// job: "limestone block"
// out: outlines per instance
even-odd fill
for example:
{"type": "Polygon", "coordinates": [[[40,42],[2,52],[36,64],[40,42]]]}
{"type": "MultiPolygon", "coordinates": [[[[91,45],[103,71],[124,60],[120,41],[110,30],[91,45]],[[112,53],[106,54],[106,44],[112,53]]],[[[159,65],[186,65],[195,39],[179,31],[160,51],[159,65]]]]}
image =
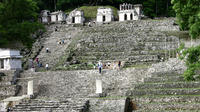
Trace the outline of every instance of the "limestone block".
{"type": "Polygon", "coordinates": [[[28,82],[27,95],[33,95],[33,80],[28,82]]]}
{"type": "Polygon", "coordinates": [[[102,81],[100,80],[96,80],[96,91],[97,95],[98,93],[102,93],[102,81]]]}

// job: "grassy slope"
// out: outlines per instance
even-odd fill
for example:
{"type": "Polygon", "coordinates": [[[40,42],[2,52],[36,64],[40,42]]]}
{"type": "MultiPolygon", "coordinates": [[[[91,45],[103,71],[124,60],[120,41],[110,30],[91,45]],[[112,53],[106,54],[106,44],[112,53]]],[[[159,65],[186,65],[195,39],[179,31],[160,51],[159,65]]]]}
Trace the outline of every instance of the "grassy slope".
{"type": "MultiPolygon", "coordinates": [[[[103,7],[101,6],[83,6],[79,8],[77,8],[84,11],[84,15],[87,20],[90,19],[95,19],[96,18],[97,10],[99,7],[103,7]]],[[[118,11],[117,13],[118,9],[117,8],[110,6],[102,6],[104,7],[108,7],[113,9],[115,19],[116,18],[118,18],[118,11]]]]}

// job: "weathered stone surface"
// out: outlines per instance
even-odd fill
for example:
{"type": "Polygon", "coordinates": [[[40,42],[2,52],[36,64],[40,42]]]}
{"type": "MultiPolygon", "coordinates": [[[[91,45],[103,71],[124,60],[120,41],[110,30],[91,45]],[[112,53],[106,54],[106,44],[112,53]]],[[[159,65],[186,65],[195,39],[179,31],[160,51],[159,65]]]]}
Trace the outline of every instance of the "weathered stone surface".
{"type": "Polygon", "coordinates": [[[183,76],[179,75],[186,69],[184,62],[177,59],[169,59],[169,60],[165,62],[161,62],[157,64],[153,64],[152,67],[147,70],[148,78],[144,78],[144,83],[136,84],[133,85],[134,89],[127,92],[127,95],[133,97],[132,101],[137,102],[137,112],[156,111],[186,111],[194,111],[199,110],[199,107],[198,107],[200,99],[199,94],[200,96],[199,84],[200,82],[187,82],[183,80],[183,76]]]}
{"type": "Polygon", "coordinates": [[[2,76],[0,76],[0,80],[1,78],[0,83],[0,100],[2,100],[8,97],[13,96],[14,96],[19,92],[20,86],[16,85],[12,85],[11,82],[13,78],[14,74],[14,70],[1,70],[0,72],[5,74],[2,76]]]}
{"type": "MultiPolygon", "coordinates": [[[[145,74],[146,68],[142,69],[136,69],[114,70],[103,70],[102,74],[99,74],[97,70],[75,71],[60,71],[52,72],[54,71],[46,72],[26,72],[22,74],[22,76],[27,77],[33,77],[34,83],[34,91],[36,91],[36,95],[41,98],[44,97],[60,99],[62,100],[69,97],[93,97],[98,95],[95,92],[96,88],[95,84],[96,84],[95,80],[102,80],[103,86],[103,93],[106,93],[108,97],[109,96],[125,96],[126,91],[132,88],[132,83],[141,82],[144,77],[148,77],[145,74]]],[[[27,83],[25,79],[23,83],[21,79],[20,85],[24,88],[22,93],[26,95],[26,91],[27,83]]],[[[26,79],[29,80],[31,79],[26,79]]]]}
{"type": "Polygon", "coordinates": [[[176,48],[178,48],[179,43],[179,39],[174,36],[167,36],[166,34],[162,33],[162,29],[170,31],[174,29],[175,31],[177,26],[173,26],[173,19],[165,19],[167,20],[154,21],[148,20],[134,21],[130,22],[114,23],[107,25],[97,26],[89,28],[84,29],[84,31],[80,34],[80,38],[77,43],[79,45],[73,53],[73,58],[77,60],[82,63],[91,62],[95,62],[99,60],[121,60],[125,61],[127,66],[131,65],[144,64],[150,64],[158,62],[163,58],[166,59],[171,55],[171,57],[176,57],[176,48]],[[163,25],[163,27],[167,26],[169,27],[157,29],[153,29],[154,27],[158,27],[163,25]]]}
{"type": "Polygon", "coordinates": [[[110,98],[112,99],[91,99],[89,100],[90,104],[90,109],[88,109],[92,112],[124,112],[125,104],[125,99],[121,98],[123,99],[114,99],[110,98]]]}

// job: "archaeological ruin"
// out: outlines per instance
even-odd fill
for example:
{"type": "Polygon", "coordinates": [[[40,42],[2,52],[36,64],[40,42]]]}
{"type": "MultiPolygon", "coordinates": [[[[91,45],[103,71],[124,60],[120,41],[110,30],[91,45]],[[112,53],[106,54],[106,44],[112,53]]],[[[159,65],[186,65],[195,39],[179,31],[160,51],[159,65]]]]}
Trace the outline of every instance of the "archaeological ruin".
{"type": "MultiPolygon", "coordinates": [[[[68,16],[62,11],[51,12],[47,10],[43,10],[40,15],[40,20],[45,26],[46,31],[41,33],[34,43],[30,50],[24,49],[17,50],[0,48],[0,112],[84,112],[160,112],[164,112],[168,111],[173,112],[188,112],[193,111],[198,112],[200,109],[200,84],[199,80],[188,82],[184,80],[183,73],[187,69],[185,61],[178,58],[180,52],[177,50],[182,42],[188,45],[188,41],[180,37],[181,33],[186,33],[179,30],[179,26],[174,24],[176,22],[175,18],[142,19],[142,4],[134,5],[125,3],[120,5],[120,10],[118,11],[119,21],[114,22],[114,15],[117,11],[112,8],[102,7],[97,7],[97,12],[90,22],[94,20],[91,26],[81,25],[85,22],[84,11],[76,9],[70,12],[68,16]],[[99,73],[98,64],[103,67],[99,73]],[[59,24],[64,21],[68,24],[59,24]],[[96,22],[101,24],[95,24],[96,22]],[[46,67],[48,64],[48,70],[46,67]]],[[[194,40],[196,45],[200,45],[200,40],[194,40]]]]}
{"type": "Polygon", "coordinates": [[[122,4],[120,4],[120,10],[118,11],[119,17],[119,21],[135,20],[137,20],[141,19],[142,12],[141,14],[142,10],[142,5],[140,4],[135,5],[124,3],[122,4]]]}
{"type": "Polygon", "coordinates": [[[21,56],[19,51],[18,50],[6,49],[0,49],[0,69],[3,70],[11,70],[22,69],[22,64],[21,60],[22,56],[21,56]]]}
{"type": "Polygon", "coordinates": [[[57,12],[53,12],[49,15],[51,15],[51,22],[55,22],[53,23],[58,22],[62,22],[66,21],[66,14],[64,12],[60,11],[55,11],[57,12]]]}
{"type": "Polygon", "coordinates": [[[50,11],[48,10],[42,10],[40,14],[40,17],[39,18],[41,23],[50,23],[51,22],[51,18],[50,11]]]}
{"type": "Polygon", "coordinates": [[[68,24],[82,24],[85,20],[84,16],[84,12],[80,10],[76,9],[71,12],[70,13],[67,18],[67,20],[66,20],[68,24]]]}
{"type": "Polygon", "coordinates": [[[114,20],[113,10],[111,8],[101,7],[97,9],[96,22],[101,23],[106,22],[104,23],[110,22],[114,20]]]}

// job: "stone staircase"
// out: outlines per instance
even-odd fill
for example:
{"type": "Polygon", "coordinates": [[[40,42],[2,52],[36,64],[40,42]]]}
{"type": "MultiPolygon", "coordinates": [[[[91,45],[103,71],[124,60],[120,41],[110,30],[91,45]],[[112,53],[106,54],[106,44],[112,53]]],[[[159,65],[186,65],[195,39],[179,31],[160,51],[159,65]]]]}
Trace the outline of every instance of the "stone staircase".
{"type": "Polygon", "coordinates": [[[0,100],[2,100],[9,97],[14,96],[19,92],[19,86],[17,85],[12,85],[11,82],[14,74],[14,70],[7,71],[1,70],[0,73],[1,73],[0,80],[0,100]]]}
{"type": "Polygon", "coordinates": [[[90,63],[95,62],[99,60],[111,60],[116,61],[121,60],[126,62],[125,65],[128,66],[142,64],[146,65],[158,62],[163,58],[165,59],[169,57],[169,55],[174,58],[176,55],[176,48],[178,48],[179,43],[179,39],[173,36],[169,36],[162,32],[164,30],[170,31],[173,30],[179,31],[178,30],[177,26],[173,26],[173,19],[170,23],[168,20],[157,21],[147,20],[143,20],[139,21],[120,22],[116,22],[109,24],[104,24],[104,25],[87,28],[83,31],[80,38],[77,43],[77,47],[73,52],[73,59],[81,63],[90,63]],[[162,27],[161,29],[157,29],[153,27],[162,27]],[[164,29],[163,26],[170,26],[164,29]]]}
{"type": "Polygon", "coordinates": [[[134,89],[128,92],[127,95],[129,96],[133,96],[133,100],[132,101],[139,105],[137,107],[137,112],[152,112],[157,111],[155,112],[171,111],[169,112],[176,111],[184,111],[188,112],[195,111],[195,112],[199,111],[200,107],[199,108],[200,102],[200,82],[185,82],[182,76],[177,73],[176,71],[167,71],[169,72],[158,73],[154,73],[151,78],[146,78],[144,79],[144,83],[136,84],[134,85],[134,89]]]}
{"type": "MultiPolygon", "coordinates": [[[[44,68],[45,64],[48,64],[49,66],[49,68],[53,68],[58,62],[61,56],[65,55],[66,51],[66,50],[68,47],[68,46],[76,35],[81,31],[79,27],[75,27],[67,25],[56,24],[52,24],[54,25],[51,25],[46,28],[47,30],[47,31],[43,36],[44,39],[43,40],[42,46],[40,50],[36,49],[31,52],[38,52],[38,54],[33,58],[39,58],[39,62],[41,62],[44,68]],[[46,48],[49,48],[50,53],[46,53],[46,48]],[[64,44],[58,44],[63,40],[64,40],[64,44]],[[56,28],[57,30],[57,31],[55,30],[56,28]]],[[[35,63],[36,68],[37,66],[37,64],[35,63]]],[[[33,61],[35,62],[35,60],[33,61]]]]}
{"type": "Polygon", "coordinates": [[[65,99],[65,101],[48,100],[34,99],[28,100],[24,99],[26,100],[23,100],[18,104],[14,106],[11,110],[11,112],[25,112],[29,111],[34,112],[87,112],[89,108],[89,106],[88,108],[89,102],[88,103],[87,99],[65,99]]]}

